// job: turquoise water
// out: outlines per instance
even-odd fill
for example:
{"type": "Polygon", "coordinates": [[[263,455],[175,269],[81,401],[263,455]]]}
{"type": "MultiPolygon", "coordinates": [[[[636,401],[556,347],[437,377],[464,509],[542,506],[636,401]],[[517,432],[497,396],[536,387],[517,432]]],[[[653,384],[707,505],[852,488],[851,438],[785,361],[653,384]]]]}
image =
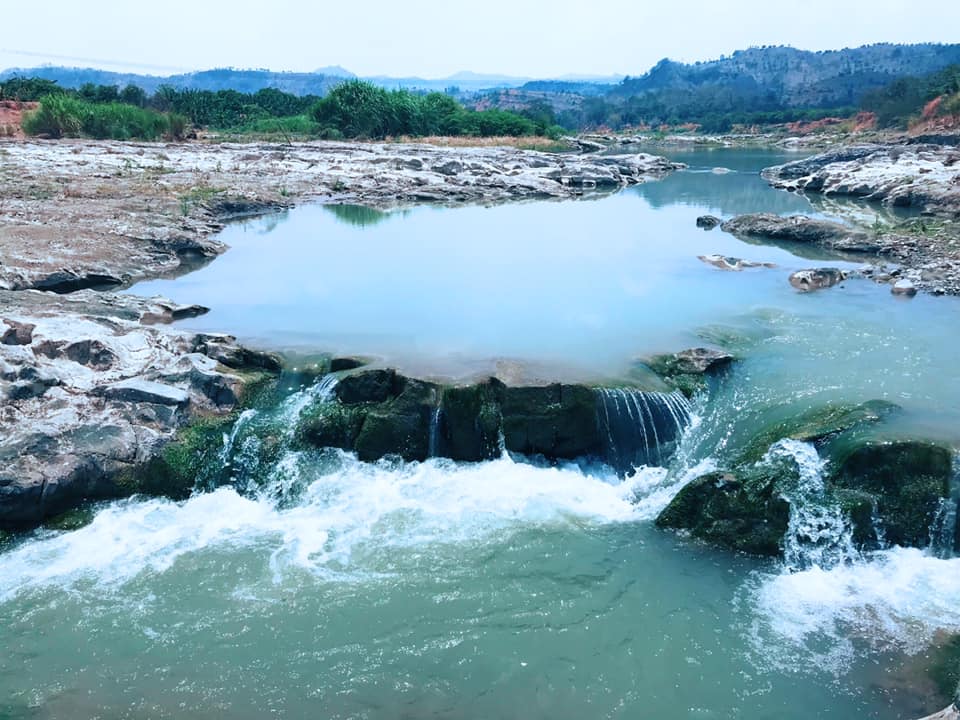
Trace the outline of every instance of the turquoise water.
{"type": "Polygon", "coordinates": [[[799,306],[804,302],[785,281],[789,272],[811,264],[782,249],[745,244],[718,230],[707,233],[695,227],[696,216],[709,211],[727,216],[753,208],[785,213],[815,213],[805,198],[771,190],[756,173],[757,168],[787,156],[764,154],[744,157],[730,153],[700,160],[753,168],[719,175],[700,167],[614,195],[576,202],[531,203],[451,209],[424,207],[384,214],[352,208],[304,207],[277,218],[229,227],[222,236],[232,249],[207,267],[182,278],[140,283],[131,292],[148,295],[159,294],[212,307],[212,313],[185,323],[184,327],[231,332],[246,341],[273,347],[319,347],[345,354],[373,354],[397,363],[413,360],[440,366],[491,358],[573,365],[589,371],[613,371],[638,354],[690,345],[697,327],[759,305],[799,306]],[[742,273],[724,273],[696,259],[713,253],[780,264],[780,270],[753,269],[742,273]]]}
{"type": "Polygon", "coordinates": [[[895,431],[960,443],[960,389],[955,369],[958,300],[920,296],[904,303],[866,280],[810,295],[795,294],[786,281],[787,272],[811,263],[782,249],[749,244],[693,226],[697,214],[754,211],[818,213],[804,198],[770,190],[753,172],[780,159],[776,154],[717,151],[682,154],[692,170],[606,198],[570,203],[529,203],[489,208],[421,208],[385,215],[355,209],[303,208],[278,218],[230,227],[223,236],[233,249],[196,274],[133,288],[215,308],[185,326],[231,332],[268,346],[366,354],[453,371],[495,358],[615,375],[640,353],[719,343],[741,357],[725,380],[695,407],[696,418],[669,468],[643,468],[626,481],[601,467],[542,467],[508,457],[475,465],[446,462],[363,464],[339,452],[286,452],[262,495],[223,487],[181,503],[139,498],[99,506],[92,524],[71,532],[43,530],[18,538],[0,554],[0,718],[588,718],[918,718],[940,708],[922,679],[923,655],[941,632],[960,632],[960,561],[894,548],[848,563],[793,572],[776,562],[733,556],[654,528],[652,520],[684,482],[723,463],[730,449],[767,421],[830,401],[890,400],[903,406],[895,431]],[[696,255],[715,252],[777,263],[781,267],[725,274],[698,261],[696,255]],[[298,490],[277,502],[280,487],[298,490]]]}

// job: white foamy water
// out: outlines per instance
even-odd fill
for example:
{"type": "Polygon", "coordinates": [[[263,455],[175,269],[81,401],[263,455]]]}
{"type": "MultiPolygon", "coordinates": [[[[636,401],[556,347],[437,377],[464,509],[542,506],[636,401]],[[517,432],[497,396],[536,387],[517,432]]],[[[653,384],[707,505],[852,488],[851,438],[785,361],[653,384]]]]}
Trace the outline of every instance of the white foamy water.
{"type": "MultiPolygon", "coordinates": [[[[290,567],[332,576],[353,577],[370,575],[368,552],[452,543],[467,545],[503,539],[504,533],[531,527],[601,524],[633,521],[654,515],[683,482],[664,483],[666,470],[645,468],[628,481],[618,481],[614,475],[587,474],[575,467],[547,468],[514,462],[506,457],[491,462],[458,465],[448,461],[401,464],[363,464],[344,454],[336,469],[312,479],[296,506],[283,508],[267,498],[247,498],[226,487],[177,503],[159,499],[121,501],[104,508],[86,528],[28,542],[5,555],[0,572],[0,599],[6,600],[25,589],[95,582],[99,587],[120,585],[144,572],[163,573],[184,555],[210,549],[255,548],[261,552],[277,580],[290,567]]],[[[310,462],[295,463],[301,472],[309,472],[310,462]]]]}
{"type": "Polygon", "coordinates": [[[854,660],[858,648],[891,649],[914,653],[928,645],[938,631],[960,632],[960,559],[942,560],[918,550],[897,547],[874,554],[870,559],[825,569],[815,566],[803,571],[759,576],[749,591],[750,602],[757,614],[752,639],[756,651],[767,660],[783,667],[796,667],[798,658],[842,670],[854,660]]]}

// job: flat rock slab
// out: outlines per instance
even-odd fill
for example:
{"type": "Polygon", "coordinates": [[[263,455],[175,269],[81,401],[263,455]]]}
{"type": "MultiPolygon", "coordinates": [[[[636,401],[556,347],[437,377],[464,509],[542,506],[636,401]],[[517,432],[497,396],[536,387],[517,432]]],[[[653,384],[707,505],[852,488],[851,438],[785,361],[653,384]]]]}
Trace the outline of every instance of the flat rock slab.
{"type": "Polygon", "coordinates": [[[163,405],[183,407],[189,403],[191,397],[187,391],[166,384],[135,378],[134,378],[98,388],[95,393],[111,400],[126,402],[143,402],[163,405]]]}

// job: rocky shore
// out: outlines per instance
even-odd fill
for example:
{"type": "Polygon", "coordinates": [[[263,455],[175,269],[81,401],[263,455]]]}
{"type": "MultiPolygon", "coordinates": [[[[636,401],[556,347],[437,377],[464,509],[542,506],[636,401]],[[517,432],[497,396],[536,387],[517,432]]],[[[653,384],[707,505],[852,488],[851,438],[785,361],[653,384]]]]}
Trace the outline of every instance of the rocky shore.
{"type": "Polygon", "coordinates": [[[894,281],[908,279],[921,289],[938,294],[960,294],[960,147],[926,144],[864,144],[845,147],[765,170],[763,176],[776,188],[828,197],[851,197],[917,212],[922,216],[891,225],[883,223],[858,229],[820,222],[816,233],[811,231],[812,224],[788,219],[779,224],[766,218],[761,224],[739,218],[727,224],[734,234],[804,243],[814,243],[831,250],[849,251],[872,263],[894,263],[894,268],[874,267],[869,274],[894,281]]]}
{"type": "Polygon", "coordinates": [[[182,272],[226,250],[214,236],[228,220],[312,201],[386,207],[419,203],[497,203],[531,198],[573,198],[595,192],[609,191],[664,175],[682,166],[659,157],[635,152],[609,156],[563,155],[496,147],[455,148],[408,144],[304,143],[295,145],[203,143],[151,144],[65,140],[61,141],[0,142],[0,288],[64,291],[127,286],[139,280],[182,272]]]}
{"type": "MultiPolygon", "coordinates": [[[[248,399],[257,386],[279,373],[279,358],[239,347],[231,337],[182,333],[158,322],[170,322],[172,303],[87,290],[65,295],[34,291],[0,291],[0,517],[0,527],[29,526],[87,500],[115,497],[151,490],[147,466],[182,429],[204,418],[225,417],[248,399]]],[[[156,488],[175,494],[176,489],[156,488]]]]}
{"type": "MultiPolygon", "coordinates": [[[[811,250],[824,251],[831,257],[847,261],[864,263],[864,268],[855,274],[897,287],[909,282],[910,287],[938,295],[960,295],[960,236],[954,236],[953,225],[927,224],[921,221],[892,229],[859,228],[841,223],[800,216],[781,216],[764,213],[737,216],[723,223],[720,229],[746,241],[778,244],[798,254],[811,250]],[[922,232],[922,228],[930,228],[930,232],[922,232]]],[[[820,267],[809,272],[829,269],[820,267]]]]}

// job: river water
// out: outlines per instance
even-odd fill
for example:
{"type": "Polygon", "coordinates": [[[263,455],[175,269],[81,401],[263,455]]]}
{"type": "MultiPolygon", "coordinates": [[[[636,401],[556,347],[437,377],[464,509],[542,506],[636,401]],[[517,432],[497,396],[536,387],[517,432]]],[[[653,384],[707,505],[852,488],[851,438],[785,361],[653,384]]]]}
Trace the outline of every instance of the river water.
{"type": "Polygon", "coordinates": [[[269,347],[366,354],[453,375],[501,359],[583,374],[618,375],[637,355],[709,342],[731,348],[741,359],[718,389],[695,404],[693,422],[669,468],[642,468],[626,481],[597,466],[544,467],[509,457],[479,464],[382,462],[370,466],[340,452],[287,453],[282,477],[299,491],[280,502],[274,488],[242,492],[228,486],[181,502],[136,498],[98,506],[92,523],[73,532],[42,530],[10,540],[0,555],[0,717],[21,718],[745,718],[902,718],[938,709],[920,670],[928,646],[947,632],[960,632],[960,561],[899,548],[804,568],[731,555],[653,528],[652,520],[684,482],[716,466],[759,425],[831,401],[889,400],[903,407],[893,429],[960,445],[960,385],[955,374],[957,299],[920,296],[904,302],[866,280],[803,296],[785,282],[789,271],[824,263],[694,227],[697,214],[826,212],[801,197],[770,190],[755,173],[784,156],[747,150],[680,153],[692,169],[606,198],[577,202],[395,212],[309,207],[224,231],[232,250],[203,269],[176,280],[142,283],[132,291],[210,305],[214,311],[184,326],[229,332],[269,347]],[[696,259],[715,252],[779,266],[724,273],[696,259]]]}

